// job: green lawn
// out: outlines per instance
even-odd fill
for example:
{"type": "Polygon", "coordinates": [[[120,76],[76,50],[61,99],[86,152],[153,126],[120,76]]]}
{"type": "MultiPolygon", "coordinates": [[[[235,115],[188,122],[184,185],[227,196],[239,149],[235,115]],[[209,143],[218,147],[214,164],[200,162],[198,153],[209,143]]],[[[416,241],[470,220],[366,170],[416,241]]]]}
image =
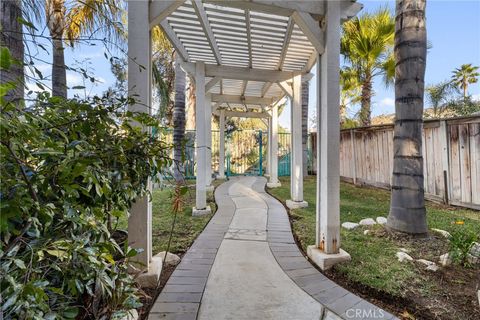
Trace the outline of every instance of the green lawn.
{"type": "MultiPolygon", "coordinates": [[[[197,217],[192,217],[192,208],[195,202],[195,188],[190,188],[188,192],[182,197],[182,207],[177,216],[169,252],[177,254],[181,254],[185,252],[195,239],[201,232],[209,221],[213,214],[197,217]]],[[[162,189],[156,189],[153,191],[152,216],[152,230],[153,254],[166,250],[174,216],[172,209],[172,204],[174,195],[172,188],[166,188],[162,189]]],[[[215,212],[216,206],[214,201],[213,192],[207,192],[207,199],[208,204],[212,208],[212,212],[215,212]]],[[[122,221],[120,224],[124,229],[126,226],[126,221],[122,221]]]]}
{"type": "MultiPolygon", "coordinates": [[[[349,263],[340,264],[334,267],[333,272],[341,274],[349,280],[395,296],[405,297],[414,292],[419,295],[432,295],[441,294],[442,284],[437,283],[435,276],[421,270],[421,266],[413,266],[408,263],[401,263],[396,259],[395,254],[401,248],[406,248],[414,258],[422,258],[437,261],[438,256],[448,251],[448,241],[439,236],[435,236],[432,241],[415,239],[388,234],[383,227],[377,225],[373,227],[362,227],[352,230],[341,229],[341,247],[351,255],[352,259],[349,263]],[[366,229],[372,230],[369,234],[363,235],[366,229]]],[[[363,187],[359,187],[345,183],[341,183],[340,200],[341,222],[349,221],[358,223],[362,218],[374,218],[388,215],[390,196],[390,192],[385,190],[363,187]]],[[[461,228],[472,230],[480,234],[480,212],[443,206],[427,202],[428,223],[430,228],[438,228],[452,232],[456,229],[461,228]],[[463,221],[464,225],[457,225],[455,221],[463,221]]],[[[304,184],[304,198],[309,204],[308,208],[299,209],[290,211],[293,229],[303,249],[315,242],[315,194],[316,184],[315,177],[305,177],[304,184]]],[[[282,178],[282,187],[268,190],[271,194],[283,201],[290,198],[290,185],[289,178],[282,178]]],[[[471,282],[476,283],[475,270],[467,270],[466,276],[461,269],[453,271],[463,273],[457,280],[461,282],[471,276],[471,282]]]]}

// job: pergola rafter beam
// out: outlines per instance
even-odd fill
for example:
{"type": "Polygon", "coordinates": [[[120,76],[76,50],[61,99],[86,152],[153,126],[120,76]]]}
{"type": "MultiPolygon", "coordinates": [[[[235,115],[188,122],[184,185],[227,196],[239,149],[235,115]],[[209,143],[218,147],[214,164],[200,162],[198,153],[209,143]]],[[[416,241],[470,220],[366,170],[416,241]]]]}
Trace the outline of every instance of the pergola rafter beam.
{"type": "Polygon", "coordinates": [[[201,26],[205,33],[215,58],[218,65],[222,64],[222,60],[220,52],[212,30],[205,10],[201,1],[202,0],[193,0],[192,4],[199,19],[201,26]]]}
{"type": "Polygon", "coordinates": [[[209,92],[220,80],[221,82],[221,77],[216,77],[212,78],[206,85],[205,88],[205,92],[209,92]]]}
{"type": "Polygon", "coordinates": [[[270,82],[266,82],[263,86],[261,90],[261,96],[264,97],[272,85],[274,83],[270,82]]]}
{"type": "Polygon", "coordinates": [[[170,41],[178,54],[182,60],[187,62],[191,60],[189,60],[189,56],[187,51],[180,40],[178,38],[174,31],[170,26],[166,20],[160,21],[160,25],[164,32],[166,36],[170,41]]]}
{"type": "Polygon", "coordinates": [[[186,1],[183,0],[153,0],[149,5],[149,19],[150,29],[158,25],[168,16],[172,13],[186,1]]]}
{"type": "Polygon", "coordinates": [[[282,70],[286,55],[287,55],[289,43],[290,43],[290,39],[293,31],[294,24],[295,24],[292,17],[290,17],[290,18],[287,25],[285,36],[279,61],[277,67],[278,70],[282,70]]]}
{"type": "Polygon", "coordinates": [[[293,93],[292,86],[286,81],[282,81],[277,83],[279,86],[284,92],[287,96],[291,98],[293,97],[293,93]]]}
{"type": "Polygon", "coordinates": [[[320,26],[318,21],[317,21],[308,13],[300,11],[295,11],[292,15],[295,22],[300,28],[312,44],[316,50],[318,54],[322,54],[325,50],[324,45],[324,33],[320,26]]]}
{"type": "Polygon", "coordinates": [[[245,94],[248,82],[248,80],[244,80],[242,84],[241,95],[242,96],[246,95],[245,94]]]}
{"type": "Polygon", "coordinates": [[[249,59],[249,66],[251,69],[253,65],[252,60],[252,53],[251,34],[250,15],[250,14],[249,10],[245,10],[246,31],[247,35],[247,40],[249,59]]]}

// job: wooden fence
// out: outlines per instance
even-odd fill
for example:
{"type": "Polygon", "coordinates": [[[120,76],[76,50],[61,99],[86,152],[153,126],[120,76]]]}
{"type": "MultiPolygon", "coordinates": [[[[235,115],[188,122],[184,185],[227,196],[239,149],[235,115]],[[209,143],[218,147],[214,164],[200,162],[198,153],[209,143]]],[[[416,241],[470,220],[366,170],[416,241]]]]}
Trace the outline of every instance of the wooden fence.
{"type": "MultiPolygon", "coordinates": [[[[425,187],[426,198],[454,205],[467,207],[480,210],[480,116],[438,120],[428,120],[424,122],[423,139],[423,148],[425,187]]],[[[390,188],[393,165],[393,125],[375,126],[342,130],[340,138],[340,174],[343,179],[358,184],[363,184],[386,188],[390,188]]]]}

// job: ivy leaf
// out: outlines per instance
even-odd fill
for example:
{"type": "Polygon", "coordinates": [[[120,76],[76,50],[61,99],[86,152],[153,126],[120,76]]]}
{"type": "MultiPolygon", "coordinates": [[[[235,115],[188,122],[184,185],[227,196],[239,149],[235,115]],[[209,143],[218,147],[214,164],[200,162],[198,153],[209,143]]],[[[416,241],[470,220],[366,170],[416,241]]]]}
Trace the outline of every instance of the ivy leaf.
{"type": "Polygon", "coordinates": [[[79,309],[76,307],[69,307],[71,308],[67,308],[63,313],[63,316],[67,319],[75,319],[79,312],[79,309]]]}
{"type": "Polygon", "coordinates": [[[23,270],[27,269],[26,268],[24,261],[23,261],[19,259],[15,259],[13,260],[15,264],[16,265],[18,265],[16,266],[23,270]]]}
{"type": "Polygon", "coordinates": [[[11,55],[9,49],[6,47],[1,47],[0,50],[0,70],[6,70],[10,69],[10,68],[12,61],[11,55]]]}

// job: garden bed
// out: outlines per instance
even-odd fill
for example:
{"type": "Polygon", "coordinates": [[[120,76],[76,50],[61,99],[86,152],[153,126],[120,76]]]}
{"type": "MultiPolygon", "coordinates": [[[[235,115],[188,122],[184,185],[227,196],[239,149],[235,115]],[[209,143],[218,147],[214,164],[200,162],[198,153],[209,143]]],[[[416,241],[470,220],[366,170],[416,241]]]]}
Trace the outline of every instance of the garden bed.
{"type": "MultiPolygon", "coordinates": [[[[477,294],[479,288],[480,266],[467,268],[457,265],[442,267],[436,272],[425,270],[425,266],[417,262],[399,262],[395,255],[402,247],[415,259],[423,259],[438,262],[438,257],[448,251],[448,240],[440,235],[432,234],[426,239],[420,239],[388,232],[380,225],[358,227],[352,230],[341,229],[341,247],[351,254],[352,260],[348,263],[338,265],[326,272],[327,276],[366,299],[406,319],[479,319],[480,315],[477,294]],[[364,230],[371,230],[365,235],[364,230]]],[[[342,182],[340,199],[341,222],[357,222],[365,218],[386,217],[389,209],[390,193],[384,190],[355,186],[342,182]]],[[[442,229],[451,232],[460,228],[480,234],[480,212],[427,203],[427,212],[429,227],[442,229]]],[[[307,246],[315,243],[315,177],[307,177],[304,182],[304,198],[310,204],[308,208],[289,211],[293,232],[300,246],[305,252],[307,246]]],[[[283,202],[289,197],[289,179],[282,179],[282,187],[268,191],[283,202]]]]}

